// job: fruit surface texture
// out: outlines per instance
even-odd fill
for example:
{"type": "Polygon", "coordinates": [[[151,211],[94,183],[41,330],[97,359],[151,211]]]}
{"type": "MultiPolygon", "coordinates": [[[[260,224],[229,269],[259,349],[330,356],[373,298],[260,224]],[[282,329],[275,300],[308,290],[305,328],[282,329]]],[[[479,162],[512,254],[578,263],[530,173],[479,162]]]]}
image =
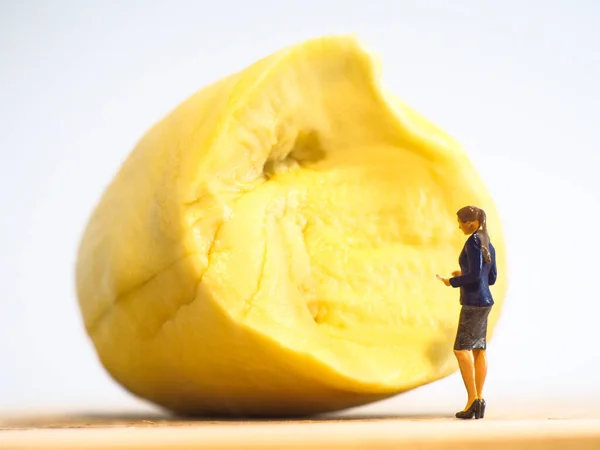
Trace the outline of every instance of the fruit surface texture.
{"type": "Polygon", "coordinates": [[[101,197],[82,236],[76,268],[77,295],[85,326],[102,363],[112,377],[132,393],[177,413],[219,416],[290,416],[329,412],[370,403],[448,376],[457,369],[452,350],[459,313],[458,290],[441,285],[434,274],[455,270],[465,237],[457,228],[456,210],[471,203],[487,210],[490,235],[498,254],[498,283],[492,288],[496,303],[490,318],[490,334],[498,319],[506,286],[503,236],[496,208],[482,180],[459,143],[380,86],[378,66],[355,37],[330,35],[285,48],[195,93],[150,129],[133,150],[101,197]]]}

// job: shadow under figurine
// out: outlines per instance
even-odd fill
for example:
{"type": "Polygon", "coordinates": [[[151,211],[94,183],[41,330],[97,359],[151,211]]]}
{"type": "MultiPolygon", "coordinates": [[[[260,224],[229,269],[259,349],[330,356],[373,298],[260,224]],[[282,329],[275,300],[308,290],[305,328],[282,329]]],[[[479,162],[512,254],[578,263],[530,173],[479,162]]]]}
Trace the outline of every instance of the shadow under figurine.
{"type": "Polygon", "coordinates": [[[437,276],[445,285],[460,288],[460,299],[461,309],[454,350],[468,395],[466,408],[456,413],[456,417],[461,419],[484,418],[486,403],[482,396],[482,392],[487,372],[486,340],[488,317],[494,302],[489,286],[495,283],[497,274],[495,250],[490,241],[486,225],[486,215],[483,209],[473,206],[465,206],[456,213],[459,227],[468,238],[459,256],[460,271],[454,271],[451,277],[437,276]]]}

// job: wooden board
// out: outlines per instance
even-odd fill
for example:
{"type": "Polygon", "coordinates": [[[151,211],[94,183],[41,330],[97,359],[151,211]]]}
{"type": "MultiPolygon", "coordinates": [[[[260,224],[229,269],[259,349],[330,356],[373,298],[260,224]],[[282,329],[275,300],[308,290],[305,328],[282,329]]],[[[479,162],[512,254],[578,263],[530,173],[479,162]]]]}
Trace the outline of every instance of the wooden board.
{"type": "Polygon", "coordinates": [[[511,419],[509,412],[483,419],[463,421],[442,415],[421,415],[397,417],[390,415],[333,417],[317,420],[257,421],[179,420],[157,415],[132,416],[86,415],[46,416],[37,417],[25,416],[0,419],[0,448],[21,449],[29,448],[48,449],[193,449],[299,449],[312,448],[335,449],[405,449],[442,450],[475,449],[479,450],[514,449],[600,449],[600,415],[586,413],[587,417],[547,417],[543,412],[511,419]]]}

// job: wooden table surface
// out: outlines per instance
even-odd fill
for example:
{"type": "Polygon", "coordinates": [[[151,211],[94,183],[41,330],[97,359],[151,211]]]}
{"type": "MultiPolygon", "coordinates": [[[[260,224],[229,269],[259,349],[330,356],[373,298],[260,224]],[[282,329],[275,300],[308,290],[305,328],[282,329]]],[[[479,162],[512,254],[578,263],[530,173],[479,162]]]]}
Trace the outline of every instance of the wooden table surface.
{"type": "Polygon", "coordinates": [[[479,450],[496,449],[600,449],[600,406],[590,405],[588,409],[580,410],[560,408],[550,409],[541,407],[535,411],[512,411],[508,408],[487,413],[485,419],[461,421],[446,413],[394,415],[357,415],[335,416],[312,420],[241,421],[205,420],[182,420],[154,414],[134,415],[81,414],[53,415],[23,415],[0,418],[0,448],[23,449],[28,448],[51,449],[190,449],[194,448],[213,449],[297,449],[312,448],[335,449],[396,449],[401,448],[463,450],[471,448],[479,450]]]}

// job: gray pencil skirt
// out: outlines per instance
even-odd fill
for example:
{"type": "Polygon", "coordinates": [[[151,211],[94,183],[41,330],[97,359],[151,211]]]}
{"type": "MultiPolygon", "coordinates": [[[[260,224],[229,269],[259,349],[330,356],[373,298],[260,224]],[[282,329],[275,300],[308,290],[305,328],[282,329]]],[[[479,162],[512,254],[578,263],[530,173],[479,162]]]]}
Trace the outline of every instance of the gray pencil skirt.
{"type": "Polygon", "coordinates": [[[487,332],[488,316],[491,310],[492,306],[483,307],[473,306],[462,306],[459,321],[457,333],[454,345],[454,350],[471,350],[475,349],[486,350],[486,338],[487,332]]]}

